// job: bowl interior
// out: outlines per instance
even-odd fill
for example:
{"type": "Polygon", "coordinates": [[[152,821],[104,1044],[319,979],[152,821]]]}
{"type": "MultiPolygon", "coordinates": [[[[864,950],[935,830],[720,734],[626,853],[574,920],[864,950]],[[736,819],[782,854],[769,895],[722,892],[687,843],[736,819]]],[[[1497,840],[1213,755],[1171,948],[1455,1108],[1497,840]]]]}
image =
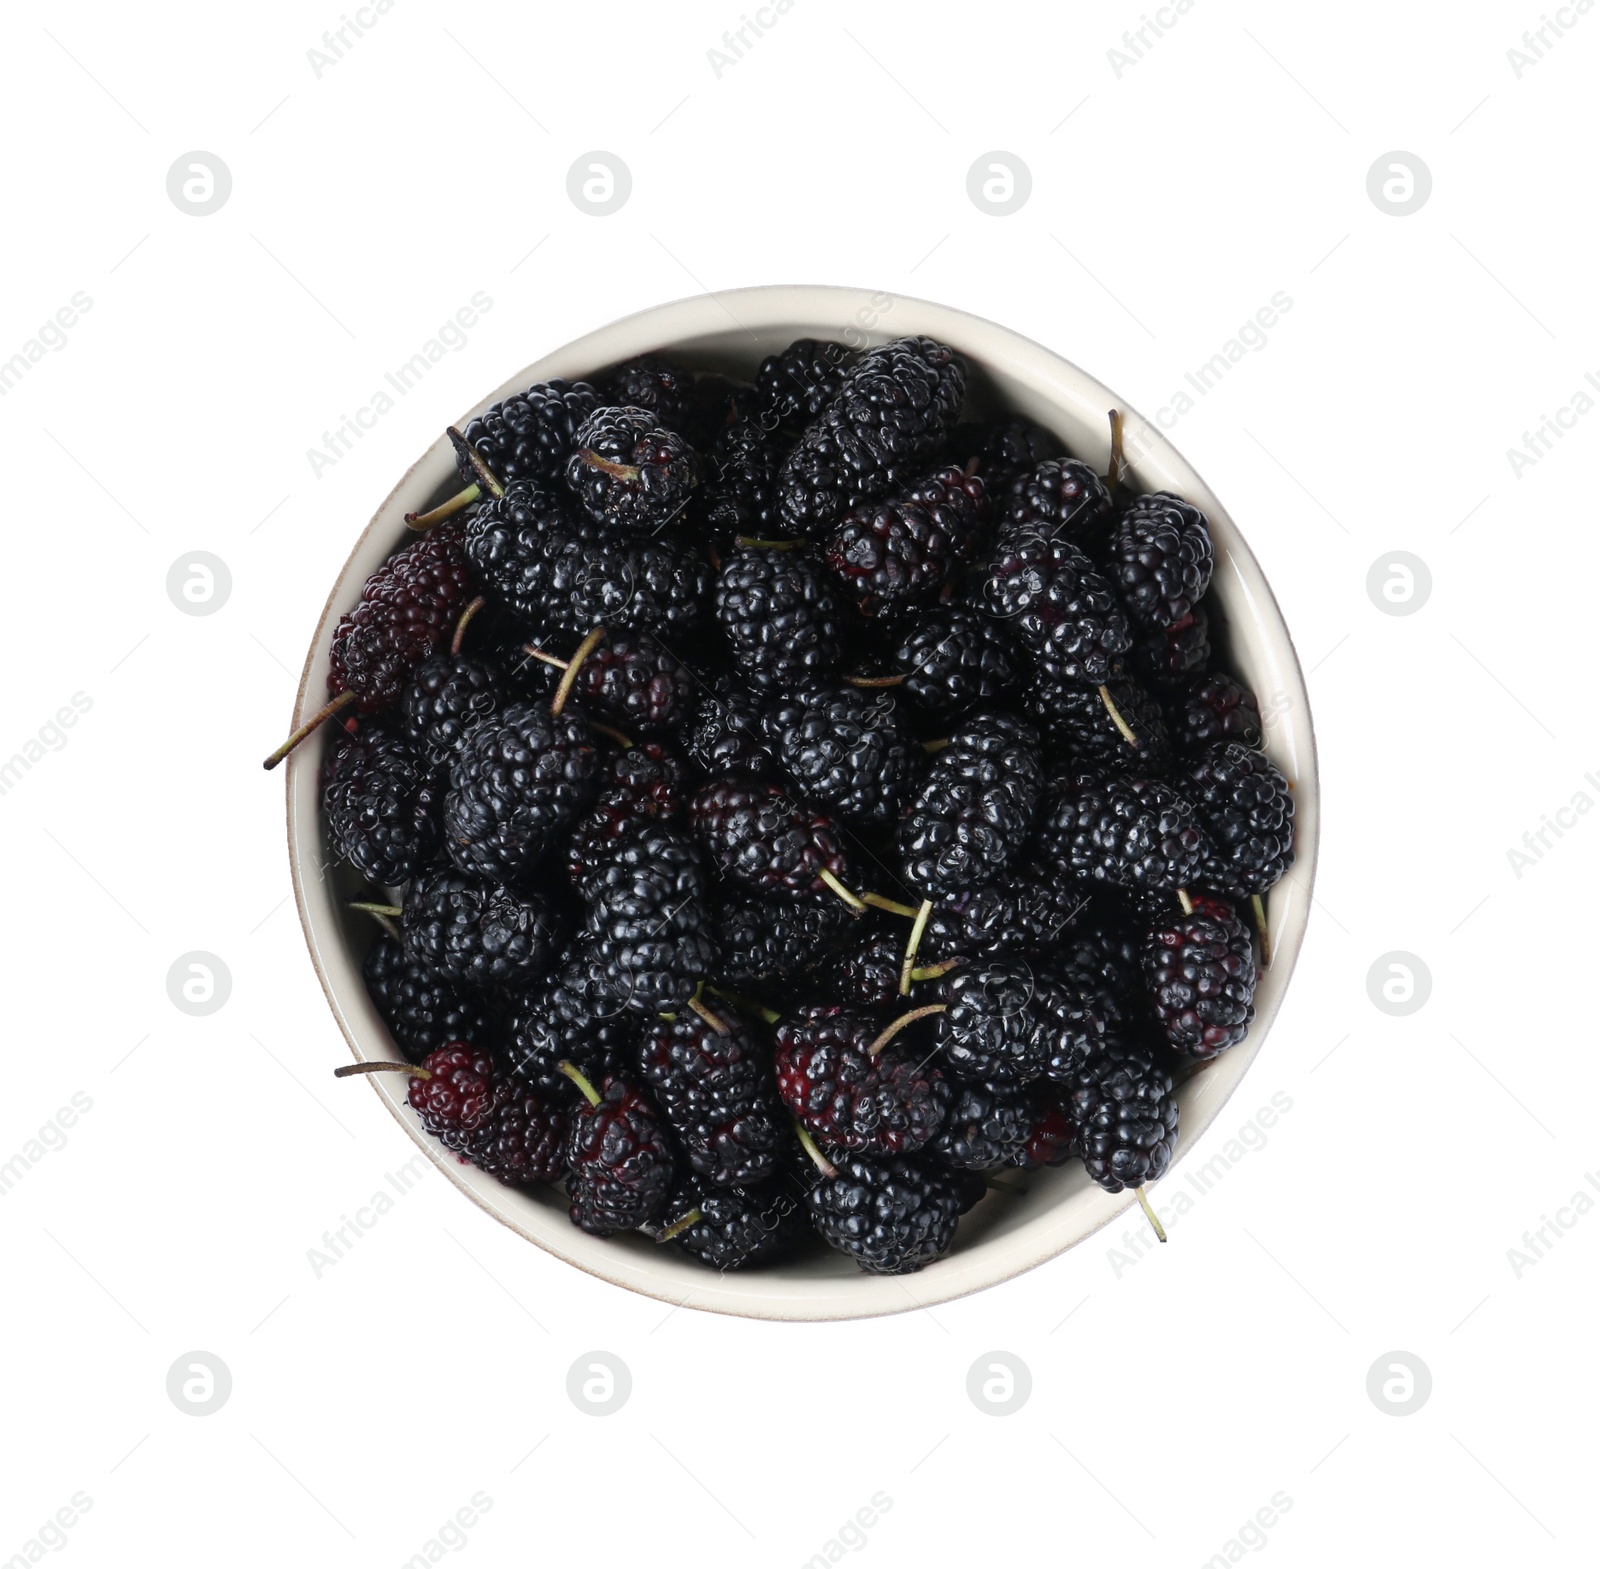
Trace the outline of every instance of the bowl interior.
{"type": "MultiPolygon", "coordinates": [[[[665,350],[694,368],[748,379],[762,358],[803,335],[863,346],[922,332],[958,348],[970,361],[968,417],[1015,411],[1049,428],[1078,456],[1103,469],[1109,459],[1108,409],[1123,409],[1134,484],[1143,490],[1170,489],[1203,508],[1211,523],[1217,563],[1208,609],[1221,660],[1273,707],[1266,750],[1295,786],[1298,864],[1265,901],[1275,960],[1261,978],[1250,1036],[1181,1086],[1178,1161],[1215,1116],[1259,1052],[1290,978],[1308,917],[1317,837],[1317,783],[1310,713],[1294,648],[1267,583],[1225,508],[1157,430],[1080,369],[1016,333],[949,307],[864,290],[777,286],[693,298],[652,308],[583,337],[520,371],[459,421],[537,379],[587,377],[640,352],[665,350]]],[[[1033,1174],[1024,1198],[992,1193],[964,1218],[951,1256],[910,1277],[864,1276],[842,1255],[826,1251],[770,1269],[719,1276],[636,1234],[601,1241],[570,1225],[561,1193],[519,1193],[458,1162],[420,1129],[398,1074],[368,1080],[431,1160],[469,1196],[527,1239],[596,1276],[672,1303],[776,1319],[836,1319],[887,1313],[944,1301],[1011,1277],[1072,1246],[1128,1208],[1134,1196],[1105,1194],[1077,1166],[1033,1174]]],[[[328,1002],[357,1059],[393,1058],[396,1051],[360,977],[362,958],[377,934],[371,920],[344,908],[363,886],[346,867],[328,864],[318,807],[318,782],[327,736],[318,736],[291,756],[287,768],[289,856],[301,921],[328,1002]]],[[[403,514],[435,505],[457,487],[452,450],[442,436],[403,477],[362,534],[328,598],[308,655],[296,707],[296,725],[324,700],[332,625],[358,599],[365,578],[411,535],[403,514]]]]}

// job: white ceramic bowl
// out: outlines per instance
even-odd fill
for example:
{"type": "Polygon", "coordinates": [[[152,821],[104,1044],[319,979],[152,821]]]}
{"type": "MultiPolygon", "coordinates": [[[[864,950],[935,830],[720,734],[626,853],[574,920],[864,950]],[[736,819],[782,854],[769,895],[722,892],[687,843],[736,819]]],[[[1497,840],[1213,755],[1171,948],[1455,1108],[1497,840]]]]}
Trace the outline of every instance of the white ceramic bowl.
{"type": "MultiPolygon", "coordinates": [[[[1099,382],[1037,343],[981,318],[925,301],[839,287],[773,286],[699,296],[651,308],[585,336],[516,373],[456,424],[498,399],[548,377],[582,378],[643,351],[677,351],[694,366],[749,375],[763,357],[803,335],[864,345],[924,333],[959,349],[971,362],[968,409],[1016,411],[1055,431],[1077,455],[1104,469],[1109,447],[1108,409],[1124,409],[1134,478],[1140,489],[1170,489],[1202,507],[1210,519],[1217,557],[1213,594],[1213,635],[1240,676],[1276,709],[1267,750],[1296,788],[1298,860],[1266,903],[1276,959],[1259,983],[1256,1020],[1246,1040],[1182,1086],[1177,1166],[1230,1096],[1261,1048],[1290,980],[1308,918],[1317,842],[1318,798],[1312,721],[1295,649],[1267,582],[1225,507],[1164,437],[1099,382]]],[[[952,1255],[909,1277],[863,1275],[845,1256],[827,1251],[775,1268],[718,1275],[637,1234],[601,1241],[571,1226],[561,1194],[516,1192],[458,1161],[421,1130],[400,1075],[375,1075],[368,1081],[420,1148],[467,1196],[534,1244],[603,1280],[676,1304],[769,1319],[827,1320],[886,1314],[949,1300],[1014,1277],[1080,1242],[1133,1204],[1133,1194],[1108,1195],[1089,1181],[1080,1164],[1033,1175],[1026,1197],[991,1194],[962,1221],[952,1255]]],[[[302,745],[287,764],[288,836],[294,890],[309,949],[334,1017],[358,1060],[393,1059],[397,1052],[363,985],[360,961],[376,933],[369,918],[343,909],[355,885],[325,874],[317,781],[327,737],[302,745]]],[[[410,535],[402,515],[434,504],[456,488],[453,453],[442,435],[399,482],[360,537],[333,588],[311,642],[296,704],[295,725],[324,701],[330,634],[339,615],[357,602],[364,579],[410,535]]]]}

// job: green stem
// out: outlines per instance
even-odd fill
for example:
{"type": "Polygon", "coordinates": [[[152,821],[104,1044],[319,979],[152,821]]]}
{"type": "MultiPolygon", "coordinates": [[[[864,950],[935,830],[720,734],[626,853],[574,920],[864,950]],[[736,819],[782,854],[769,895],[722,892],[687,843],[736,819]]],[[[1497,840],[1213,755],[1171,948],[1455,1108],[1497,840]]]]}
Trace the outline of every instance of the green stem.
{"type": "Polygon", "coordinates": [[[831,1178],[837,1176],[837,1169],[821,1151],[806,1128],[796,1120],[795,1127],[798,1139],[803,1149],[824,1176],[831,1178]]]}
{"type": "Polygon", "coordinates": [[[559,1071],[573,1083],[592,1107],[599,1105],[601,1097],[592,1084],[575,1065],[565,1059],[557,1064],[559,1071]]]}
{"type": "Polygon", "coordinates": [[[263,761],[263,768],[269,771],[273,769],[296,747],[329,718],[356,700],[356,693],[347,689],[328,702],[295,731],[272,753],[263,761]]]}
{"type": "Polygon", "coordinates": [[[858,914],[864,913],[866,906],[862,899],[849,890],[828,868],[820,868],[818,874],[821,881],[835,893],[858,914]]]}
{"type": "Polygon", "coordinates": [[[908,996],[911,988],[912,972],[915,967],[916,955],[926,928],[933,906],[931,900],[924,900],[917,912],[902,964],[899,989],[901,995],[908,996]]]}
{"type": "Polygon", "coordinates": [[[914,920],[919,913],[917,907],[893,900],[873,892],[866,892],[861,895],[862,900],[867,904],[879,909],[914,920]]]}
{"type": "Polygon", "coordinates": [[[417,531],[423,531],[448,518],[479,499],[483,493],[482,487],[474,482],[457,492],[436,507],[424,513],[405,513],[404,520],[409,527],[417,531]]]}
{"type": "Polygon", "coordinates": [[[942,1003],[925,1005],[911,1010],[898,1018],[885,1028],[869,1046],[866,1051],[870,1057],[875,1057],[891,1039],[905,1027],[922,1018],[947,1011],[947,1005],[942,1003]]]}
{"type": "Polygon", "coordinates": [[[1143,1210],[1160,1243],[1165,1244],[1168,1240],[1165,1230],[1150,1203],[1143,1185],[1139,1185],[1136,1189],[1136,1195],[1143,1210]]]}

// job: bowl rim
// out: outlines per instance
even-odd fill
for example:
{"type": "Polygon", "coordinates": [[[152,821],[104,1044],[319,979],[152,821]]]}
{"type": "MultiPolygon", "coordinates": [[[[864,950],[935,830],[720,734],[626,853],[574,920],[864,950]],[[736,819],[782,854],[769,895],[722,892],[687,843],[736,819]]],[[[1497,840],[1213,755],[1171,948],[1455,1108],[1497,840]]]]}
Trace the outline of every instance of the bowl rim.
{"type": "MultiPolygon", "coordinates": [[[[458,429],[488,405],[537,380],[585,374],[562,365],[577,359],[597,368],[652,349],[667,352],[687,339],[727,335],[729,322],[749,332],[746,314],[791,337],[816,330],[819,318],[847,335],[861,322],[859,347],[917,331],[951,342],[981,368],[1006,351],[1005,373],[1019,375],[1025,361],[1037,377],[1049,372],[1123,415],[1130,469],[1148,490],[1147,471],[1171,474],[1176,488],[1206,510],[1217,546],[1216,587],[1225,564],[1237,581],[1221,598],[1239,597],[1287,701],[1282,743],[1292,751],[1296,812],[1296,866],[1271,893],[1273,957],[1267,994],[1244,1041],[1178,1087],[1189,1095],[1169,1177],[1231,1099],[1266,1041],[1293,975],[1310,919],[1320,839],[1320,794],[1314,724],[1298,652],[1270,585],[1226,507],[1158,427],[1069,359],[1022,333],[969,311],[890,291],[840,285],[768,284],[688,295],[638,310],[569,341],[520,370],[454,422],[458,429]],[[917,318],[885,332],[877,324],[892,310],[917,318]],[[988,349],[966,347],[973,336],[992,340],[988,349]]],[[[596,1278],[672,1305],[771,1321],[814,1322],[876,1317],[941,1304],[1011,1280],[1082,1244],[1134,1206],[1132,1189],[1113,1196],[1091,1189],[1080,1207],[1088,1213],[1069,1236],[998,1238],[979,1267],[988,1239],[911,1276],[827,1275],[808,1279],[809,1289],[763,1290],[788,1277],[776,1270],[720,1273],[687,1264],[694,1276],[637,1262],[633,1250],[588,1237],[561,1218],[564,1231],[542,1235],[515,1211],[520,1197],[474,1168],[460,1165],[419,1126],[403,1095],[377,1074],[367,1080],[427,1159],[479,1207],[550,1255],[596,1278]]],[[[324,963],[323,938],[342,942],[339,909],[324,891],[317,778],[321,748],[314,743],[295,750],[285,764],[286,825],[292,887],[301,929],[322,993],[355,1061],[396,1055],[386,1033],[376,1052],[365,1048],[324,963]]],[[[405,470],[351,546],[322,606],[297,685],[291,729],[315,711],[331,629],[366,575],[353,576],[377,531],[403,527],[401,494],[415,489],[421,472],[455,464],[442,434],[405,470]]],[[[1228,604],[1235,639],[1244,622],[1228,604]]]]}

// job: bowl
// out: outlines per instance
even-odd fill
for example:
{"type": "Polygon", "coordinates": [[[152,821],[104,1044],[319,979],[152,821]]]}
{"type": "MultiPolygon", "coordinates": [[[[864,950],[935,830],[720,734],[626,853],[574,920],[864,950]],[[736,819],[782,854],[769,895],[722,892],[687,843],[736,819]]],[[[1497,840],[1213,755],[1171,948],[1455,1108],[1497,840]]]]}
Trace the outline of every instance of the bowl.
{"type": "MultiPolygon", "coordinates": [[[[1295,788],[1298,863],[1265,900],[1274,958],[1258,984],[1256,1018],[1247,1039],[1183,1083],[1176,1168],[1230,1097],[1262,1048],[1291,978],[1309,914],[1319,822],[1315,746],[1306,689],[1290,635],[1262,572],[1225,507],[1159,431],[1108,389],[1059,355],[1016,332],[951,307],[876,291],[820,286],[769,286],[707,294],[646,309],[578,339],[516,373],[455,424],[535,380],[584,377],[645,351],[671,351],[696,368],[749,376],[762,358],[802,335],[863,346],[923,333],[957,348],[971,363],[968,411],[1012,410],[1053,430],[1074,453],[1104,470],[1109,458],[1108,409],[1123,409],[1132,480],[1142,490],[1169,489],[1202,507],[1211,523],[1217,561],[1210,601],[1214,638],[1227,664],[1267,703],[1267,751],[1295,788]]],[[[773,1320],[832,1320],[888,1314],[940,1303],[1004,1282],[1075,1246],[1135,1203],[1132,1191],[1108,1195],[1078,1165],[1033,1174],[1025,1197],[991,1193],[963,1219],[951,1255],[913,1275],[867,1276],[842,1254],[827,1252],[748,1273],[717,1274],[638,1234],[599,1240],[570,1225],[561,1193],[521,1193],[458,1161],[420,1128],[400,1075],[373,1075],[367,1081],[427,1157],[469,1198],[527,1240],[599,1279],[677,1305],[773,1320]]],[[[287,767],[288,841],[293,888],[310,955],[334,1018],[357,1060],[394,1059],[398,1053],[362,982],[362,958],[378,932],[370,919],[343,907],[359,884],[325,867],[317,784],[328,736],[322,733],[291,755],[287,767]]],[[[411,534],[403,514],[432,507],[458,487],[452,450],[442,434],[401,479],[359,538],[333,587],[313,636],[296,700],[295,726],[324,701],[330,634],[340,614],[357,602],[364,580],[411,534]]]]}

